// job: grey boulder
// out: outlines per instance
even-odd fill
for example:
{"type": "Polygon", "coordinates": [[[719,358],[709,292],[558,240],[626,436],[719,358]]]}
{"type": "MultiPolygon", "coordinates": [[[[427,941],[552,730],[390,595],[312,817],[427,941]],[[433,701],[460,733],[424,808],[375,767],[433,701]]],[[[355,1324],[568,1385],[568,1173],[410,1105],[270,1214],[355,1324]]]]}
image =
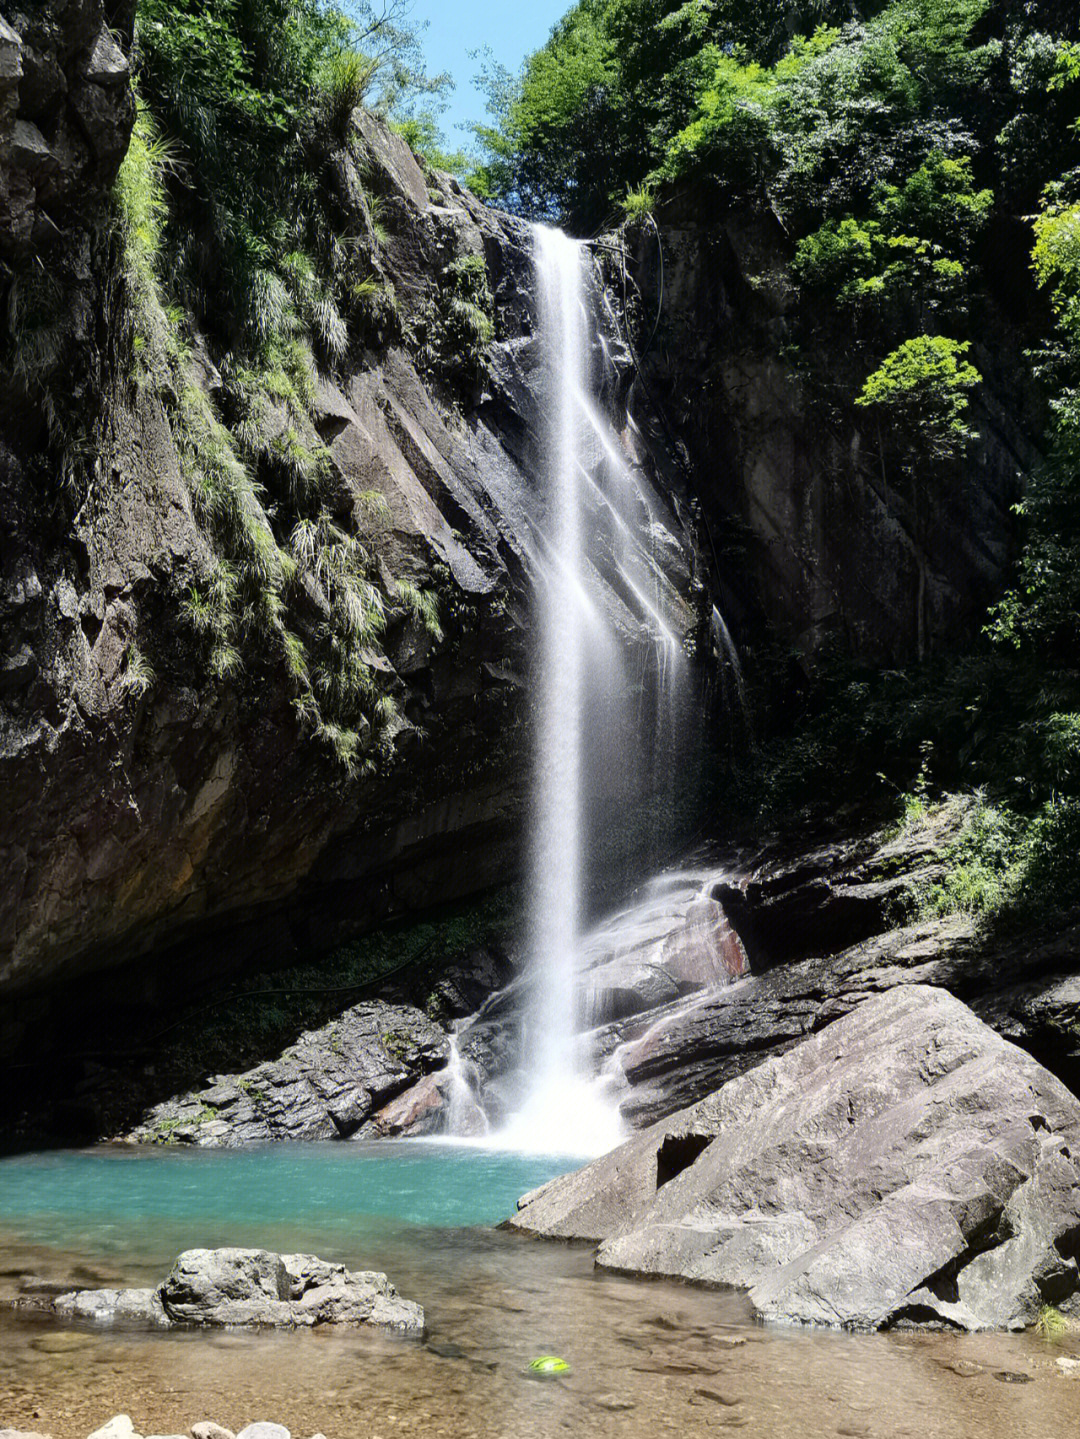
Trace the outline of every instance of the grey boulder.
{"type": "Polygon", "coordinates": [[[425,1331],[424,1311],[420,1306],[401,1297],[383,1272],[355,1272],[309,1255],[281,1255],[260,1249],[192,1249],[181,1254],[167,1278],[156,1289],[75,1291],[57,1296],[49,1306],[58,1317],[120,1327],[165,1328],[176,1326],[309,1327],[323,1324],[366,1325],[418,1337],[425,1331]]]}
{"type": "Polygon", "coordinates": [[[1046,1302],[1069,1308],[1080,1282],[1080,1101],[1031,1057],[994,1033],[962,1003],[942,990],[915,985],[881,995],[590,1165],[525,1195],[510,1226],[545,1236],[599,1240],[598,1266],[625,1272],[666,1275],[747,1289],[755,1311],[764,1319],[868,1329],[926,1323],[971,1330],[1026,1327],[1046,1302]]]}
{"type": "Polygon", "coordinates": [[[281,1255],[257,1249],[224,1248],[215,1250],[197,1249],[182,1253],[161,1288],[163,1307],[174,1322],[212,1326],[308,1327],[323,1323],[366,1324],[410,1334],[422,1334],[425,1324],[421,1307],[400,1297],[384,1273],[348,1271],[344,1265],[330,1263],[309,1255],[281,1255]]]}

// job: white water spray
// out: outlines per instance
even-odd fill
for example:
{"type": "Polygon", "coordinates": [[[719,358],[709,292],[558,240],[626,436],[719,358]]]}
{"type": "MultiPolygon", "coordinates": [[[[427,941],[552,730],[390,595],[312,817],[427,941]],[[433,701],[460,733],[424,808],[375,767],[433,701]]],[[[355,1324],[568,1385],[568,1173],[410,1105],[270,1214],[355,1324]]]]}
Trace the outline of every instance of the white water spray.
{"type": "MultiPolygon", "coordinates": [[[[541,507],[531,520],[536,599],[532,692],[534,699],[534,769],[528,829],[527,965],[529,978],[517,1110],[486,1142],[527,1150],[594,1155],[613,1147],[623,1135],[609,1075],[600,1075],[592,1037],[581,1034],[589,986],[582,969],[584,898],[597,854],[615,837],[631,852],[620,827],[632,813],[659,833],[674,781],[676,741],[688,672],[681,639],[693,622],[693,613],[662,563],[679,549],[676,524],[602,403],[615,375],[603,328],[601,295],[586,247],[554,229],[534,230],[538,313],[536,352],[539,362],[536,482],[541,507]]],[[[475,1134],[476,1116],[461,1111],[477,1100],[454,1071],[451,1130],[475,1134]]]]}
{"type": "Polygon", "coordinates": [[[614,1144],[621,1134],[617,1114],[604,1105],[579,1065],[575,995],[583,868],[582,806],[585,722],[588,703],[587,655],[591,629],[583,577],[586,567],[582,495],[586,477],[583,397],[586,393],[589,343],[582,247],[559,231],[536,230],[537,274],[543,371],[543,486],[547,504],[546,527],[553,555],[540,584],[535,685],[537,705],[529,887],[529,965],[534,982],[526,1022],[526,1067],[530,1087],[523,1108],[506,1129],[505,1141],[540,1150],[598,1153],[614,1144]]]}

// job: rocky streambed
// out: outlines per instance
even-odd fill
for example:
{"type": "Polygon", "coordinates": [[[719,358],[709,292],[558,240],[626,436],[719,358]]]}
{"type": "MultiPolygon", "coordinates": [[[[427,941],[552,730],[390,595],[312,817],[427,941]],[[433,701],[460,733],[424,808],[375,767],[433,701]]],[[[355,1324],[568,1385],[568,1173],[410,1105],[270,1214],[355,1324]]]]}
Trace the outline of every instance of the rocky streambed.
{"type": "MultiPolygon", "coordinates": [[[[834,1439],[841,1433],[873,1439],[945,1439],[977,1432],[991,1439],[1033,1439],[1080,1425],[1080,1386],[1071,1367],[1080,1348],[1072,1334],[1052,1345],[1030,1334],[893,1333],[844,1336],[754,1323],[746,1299],[733,1291],[693,1288],[661,1279],[641,1281],[594,1269],[591,1252],[575,1246],[540,1244],[491,1230],[437,1231],[413,1229],[410,1236],[366,1233],[346,1258],[389,1269],[405,1292],[424,1296],[429,1335],[422,1343],[367,1329],[125,1331],[82,1325],[60,1327],[31,1314],[0,1310],[0,1424],[61,1439],[85,1439],[117,1414],[130,1415],[133,1434],[172,1436],[208,1415],[237,1433],[255,1419],[274,1419],[296,1436],[435,1435],[466,1439],[512,1434],[541,1439],[568,1432],[633,1439],[645,1433],[705,1435],[739,1428],[794,1439],[834,1439]],[[529,1370],[533,1357],[554,1353],[570,1366],[560,1378],[538,1381],[529,1370]]],[[[0,1268],[47,1267],[60,1281],[91,1265],[121,1283],[141,1282],[144,1265],[133,1253],[105,1258],[15,1247],[9,1232],[0,1231],[0,1268]]],[[[210,1154],[207,1163],[229,1163],[229,1155],[210,1154]]]]}

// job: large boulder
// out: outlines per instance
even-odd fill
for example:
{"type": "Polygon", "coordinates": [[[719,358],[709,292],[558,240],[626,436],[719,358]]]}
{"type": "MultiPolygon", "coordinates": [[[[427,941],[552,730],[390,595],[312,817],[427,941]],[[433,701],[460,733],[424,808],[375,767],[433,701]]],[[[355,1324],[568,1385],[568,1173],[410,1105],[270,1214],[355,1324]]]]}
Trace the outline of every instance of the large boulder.
{"type": "MultiPolygon", "coordinates": [[[[372,1326],[419,1338],[426,1328],[423,1308],[401,1297],[383,1272],[355,1272],[310,1255],[282,1255],[259,1249],[224,1248],[188,1250],[180,1255],[168,1277],[156,1289],[75,1291],[55,1297],[45,1306],[58,1317],[123,1328],[220,1327],[309,1327],[329,1323],[372,1326]]],[[[41,1299],[31,1299],[28,1307],[42,1308],[41,1299]]]]}
{"type": "Polygon", "coordinates": [[[914,985],[880,996],[581,1170],[525,1195],[510,1226],[540,1235],[601,1241],[596,1262],[604,1268],[744,1287],[761,1318],[867,1329],[929,1322],[968,1330],[1030,1325],[1042,1304],[1075,1305],[1080,1275],[1080,1101],[1031,1057],[994,1033],[962,1003],[942,990],[914,985]]]}
{"type": "Polygon", "coordinates": [[[194,1249],[181,1254],[160,1289],[163,1307],[173,1322],[206,1326],[310,1327],[321,1323],[367,1324],[418,1335],[424,1331],[424,1314],[419,1305],[400,1298],[385,1274],[376,1272],[349,1272],[343,1265],[329,1263],[311,1255],[283,1255],[256,1249],[194,1249]]]}
{"type": "Polygon", "coordinates": [[[719,901],[691,888],[689,892],[664,893],[633,905],[592,932],[582,949],[578,1008],[594,1026],[651,1010],[694,992],[716,990],[749,973],[746,954],[719,901]]]}

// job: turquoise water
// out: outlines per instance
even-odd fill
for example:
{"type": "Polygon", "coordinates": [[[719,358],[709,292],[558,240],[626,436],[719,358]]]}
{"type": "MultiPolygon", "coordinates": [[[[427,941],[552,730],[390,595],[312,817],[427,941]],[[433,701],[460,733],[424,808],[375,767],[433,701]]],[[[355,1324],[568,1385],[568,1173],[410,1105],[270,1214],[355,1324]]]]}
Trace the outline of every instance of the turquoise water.
{"type": "Polygon", "coordinates": [[[255,1149],[106,1148],[25,1155],[0,1160],[0,1225],[26,1242],[68,1248],[98,1258],[128,1256],[141,1264],[159,1265],[183,1247],[248,1243],[283,1249],[319,1250],[328,1258],[388,1257],[404,1245],[414,1248],[416,1227],[450,1231],[497,1223],[513,1212],[519,1195],[576,1164],[566,1157],[526,1155],[445,1144],[412,1141],[407,1143],[274,1145],[255,1149]]]}
{"type": "Polygon", "coordinates": [[[950,1439],[977,1432],[985,1439],[1032,1439],[1080,1431],[1080,1384],[1059,1377],[1052,1355],[1028,1336],[840,1336],[757,1329],[740,1294],[624,1278],[595,1271],[590,1248],[541,1244],[491,1226],[511,1212],[519,1195],[575,1161],[415,1141],[372,1145],[281,1145],[258,1150],[104,1149],[23,1156],[0,1161],[0,1424],[69,1439],[84,1439],[116,1413],[130,1413],[140,1434],[183,1434],[198,1420],[213,1419],[235,1431],[260,1418],[284,1423],[298,1439],[319,1432],[335,1439],[627,1439],[673,1434],[695,1439],[735,1426],[774,1439],[834,1439],[838,1432],[880,1439],[950,1439]],[[70,1326],[3,1304],[29,1289],[153,1284],[161,1280],[184,1248],[229,1244],[314,1253],[359,1269],[384,1269],[403,1295],[423,1303],[429,1331],[424,1344],[336,1325],[302,1332],[129,1332],[70,1326]],[[540,1355],[558,1355],[570,1368],[557,1379],[539,1383],[529,1365],[540,1355]],[[995,1381],[998,1371],[1017,1371],[1042,1382],[1009,1386],[995,1381]],[[973,1362],[975,1377],[951,1369],[959,1359],[973,1362]]]}
{"type": "Polygon", "coordinates": [[[95,1217],[114,1222],[143,1217],[232,1223],[237,1217],[237,1199],[242,1196],[245,1223],[278,1223],[304,1218],[320,1223],[328,1219],[347,1223],[366,1218],[391,1217],[403,1223],[444,1227],[496,1223],[512,1212],[521,1193],[581,1163],[567,1157],[537,1156],[412,1141],[403,1145],[279,1145],[251,1150],[110,1149],[34,1154],[0,1160],[0,1223],[72,1216],[82,1223],[95,1217]]]}

